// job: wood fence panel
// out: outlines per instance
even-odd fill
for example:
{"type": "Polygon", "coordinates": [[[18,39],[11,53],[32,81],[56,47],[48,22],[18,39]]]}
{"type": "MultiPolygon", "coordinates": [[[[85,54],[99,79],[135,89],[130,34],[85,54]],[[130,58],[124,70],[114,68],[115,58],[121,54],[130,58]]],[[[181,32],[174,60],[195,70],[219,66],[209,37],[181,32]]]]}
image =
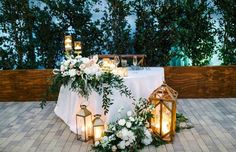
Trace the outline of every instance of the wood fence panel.
{"type": "Polygon", "coordinates": [[[167,83],[177,91],[179,92],[179,97],[184,98],[207,98],[232,97],[236,97],[236,66],[214,66],[210,67],[165,67],[165,78],[167,83]]]}
{"type": "Polygon", "coordinates": [[[41,100],[49,85],[49,80],[52,75],[52,70],[3,70],[5,71],[0,71],[0,101],[36,101],[41,100]]]}
{"type": "MultiPolygon", "coordinates": [[[[221,98],[232,97],[236,97],[236,66],[216,66],[214,67],[164,67],[165,71],[165,79],[168,85],[169,85],[177,91],[179,92],[179,98],[216,98],[223,97],[221,98]]],[[[0,101],[40,101],[42,98],[48,87],[50,82],[49,80],[52,75],[52,70],[48,69],[49,70],[0,70],[0,101]]],[[[58,98],[54,96],[48,100],[55,100],[58,98]]]]}

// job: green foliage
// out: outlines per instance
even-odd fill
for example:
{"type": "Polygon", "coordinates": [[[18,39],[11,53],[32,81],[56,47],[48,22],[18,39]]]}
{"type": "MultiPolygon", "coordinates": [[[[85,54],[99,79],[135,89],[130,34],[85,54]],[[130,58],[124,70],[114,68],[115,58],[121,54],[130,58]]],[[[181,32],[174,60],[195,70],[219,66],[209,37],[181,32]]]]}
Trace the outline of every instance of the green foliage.
{"type": "Polygon", "coordinates": [[[221,16],[220,22],[219,37],[220,41],[222,44],[220,47],[220,59],[223,60],[223,64],[226,65],[236,65],[236,1],[234,0],[214,0],[214,1],[218,8],[218,10],[221,16]]]}
{"type": "Polygon", "coordinates": [[[177,24],[176,17],[179,15],[177,11],[178,11],[175,5],[167,5],[166,3],[158,1],[148,0],[146,1],[136,0],[132,3],[134,11],[137,17],[136,24],[135,41],[134,48],[137,53],[147,54],[147,64],[153,66],[160,65],[162,66],[167,65],[170,60],[174,54],[171,53],[171,48],[174,46],[176,37],[176,22],[177,24]]]}
{"type": "Polygon", "coordinates": [[[198,1],[187,0],[182,3],[181,6],[183,13],[178,26],[178,49],[183,52],[184,55],[192,60],[192,65],[196,66],[197,65],[204,65],[209,64],[209,62],[211,58],[214,53],[214,49],[215,41],[214,37],[216,33],[216,32],[213,28],[214,23],[211,22],[211,20],[212,10],[207,2],[208,1],[202,1],[198,2],[198,1]]]}
{"type": "MultiPolygon", "coordinates": [[[[20,0],[2,0],[0,10],[0,42],[2,45],[0,47],[0,68],[7,69],[37,68],[40,66],[47,68],[54,68],[62,57],[64,50],[63,40],[65,35],[72,34],[75,40],[79,40],[82,42],[83,56],[103,53],[103,51],[113,54],[125,54],[130,53],[143,54],[147,54],[147,65],[152,66],[158,65],[163,66],[167,65],[173,57],[188,58],[192,60],[192,65],[207,65],[214,53],[216,32],[212,18],[213,11],[212,6],[207,1],[189,0],[180,1],[178,0],[134,0],[130,1],[114,0],[108,0],[104,2],[100,0],[40,0],[36,1],[20,0]],[[136,16],[135,21],[136,28],[133,34],[127,18],[136,16]],[[103,15],[100,20],[92,21],[93,12],[102,11],[103,15]],[[95,5],[102,3],[107,5],[103,10],[93,10],[95,5]]],[[[220,59],[222,59],[225,65],[236,64],[236,42],[235,44],[236,22],[235,16],[236,5],[234,0],[213,0],[220,15],[220,28],[218,32],[219,41],[223,44],[219,47],[220,53],[220,59]]]]}
{"type": "Polygon", "coordinates": [[[32,25],[34,24],[35,18],[32,14],[34,14],[34,10],[30,9],[29,5],[30,5],[28,0],[20,0],[22,1],[14,0],[3,0],[1,1],[0,16],[0,32],[2,33],[1,38],[0,40],[3,45],[0,49],[4,52],[3,55],[6,54],[8,55],[3,57],[5,62],[7,61],[10,62],[6,67],[7,68],[14,68],[13,64],[16,63],[16,67],[19,68],[35,68],[36,66],[36,57],[34,53],[35,38],[33,36],[33,29],[32,25]],[[15,59],[13,60],[9,59],[11,58],[15,59]]]}
{"type": "Polygon", "coordinates": [[[130,14],[130,5],[126,1],[120,0],[108,0],[106,10],[104,10],[104,15],[101,20],[101,29],[103,32],[103,39],[104,43],[103,44],[103,48],[111,54],[125,54],[129,53],[131,48],[130,43],[131,39],[130,34],[130,26],[127,21],[126,17],[130,14]]]}
{"type": "MultiPolygon", "coordinates": [[[[128,87],[124,83],[123,78],[118,75],[108,72],[103,72],[99,66],[97,62],[98,58],[99,57],[95,56],[91,59],[87,58],[83,58],[80,56],[75,57],[71,56],[68,56],[67,60],[61,63],[60,69],[53,69],[54,76],[52,77],[51,84],[47,93],[46,93],[44,98],[47,98],[50,94],[58,93],[61,86],[67,86],[73,91],[77,93],[84,98],[88,98],[90,94],[94,91],[101,95],[102,95],[102,105],[105,115],[109,111],[109,107],[113,104],[113,100],[110,95],[113,95],[113,90],[116,89],[121,95],[125,95],[126,97],[133,98],[132,94],[128,87]]],[[[46,105],[46,101],[47,100],[43,99],[41,105],[42,109],[46,105]]]]}
{"type": "Polygon", "coordinates": [[[4,45],[1,48],[1,52],[2,62],[0,59],[0,68],[6,69],[23,68],[37,68],[40,66],[47,68],[52,68],[56,66],[58,61],[61,59],[64,51],[64,35],[69,34],[73,34],[75,40],[81,40],[83,47],[83,55],[98,54],[101,49],[101,32],[97,27],[97,22],[92,22],[91,19],[92,15],[90,11],[96,0],[84,1],[86,0],[80,1],[72,0],[74,1],[62,0],[57,1],[49,0],[43,0],[35,2],[24,0],[1,0],[0,21],[0,33],[3,33],[0,38],[0,42],[4,45]],[[71,28],[71,32],[67,30],[71,28]]]}

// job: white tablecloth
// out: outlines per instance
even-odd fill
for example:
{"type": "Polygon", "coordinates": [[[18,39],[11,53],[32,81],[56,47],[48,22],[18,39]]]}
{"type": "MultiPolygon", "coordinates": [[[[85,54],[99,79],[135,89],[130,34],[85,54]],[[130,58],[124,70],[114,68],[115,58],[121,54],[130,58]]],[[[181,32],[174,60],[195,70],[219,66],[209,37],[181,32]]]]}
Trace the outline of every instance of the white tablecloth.
{"type": "MultiPolygon", "coordinates": [[[[152,91],[161,85],[164,79],[164,69],[160,67],[155,67],[147,69],[131,71],[127,74],[130,76],[124,78],[125,85],[132,91],[133,96],[137,99],[141,97],[148,98],[152,91]]],[[[76,92],[69,90],[69,86],[62,86],[60,89],[59,95],[56,107],[55,107],[54,111],[58,117],[59,117],[69,126],[71,131],[76,132],[76,128],[75,117],[80,108],[80,104],[87,101],[87,100],[78,95],[76,92]]],[[[102,117],[107,123],[115,121],[120,116],[125,114],[128,110],[132,110],[133,105],[132,104],[132,100],[125,97],[126,96],[121,96],[117,90],[113,90],[114,94],[110,97],[114,99],[113,105],[110,106],[109,111],[107,115],[102,117]],[[117,110],[120,108],[124,108],[123,113],[118,114],[117,110]]],[[[88,99],[89,103],[88,108],[93,114],[103,114],[102,103],[102,97],[97,94],[96,92],[92,92],[88,99]]]]}

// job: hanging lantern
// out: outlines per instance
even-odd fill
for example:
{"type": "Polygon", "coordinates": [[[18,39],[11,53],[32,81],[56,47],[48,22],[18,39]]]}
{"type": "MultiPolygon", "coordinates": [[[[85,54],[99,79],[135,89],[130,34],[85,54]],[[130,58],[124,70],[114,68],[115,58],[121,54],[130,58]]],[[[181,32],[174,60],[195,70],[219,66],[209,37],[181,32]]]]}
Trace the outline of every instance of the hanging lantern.
{"type": "Polygon", "coordinates": [[[93,123],[93,136],[94,136],[93,140],[94,144],[95,142],[101,140],[102,136],[104,132],[104,122],[100,117],[102,116],[99,114],[94,115],[95,118],[94,119],[92,123],[93,123]]]}
{"type": "Polygon", "coordinates": [[[92,129],[92,117],[91,113],[86,107],[86,105],[81,105],[80,108],[81,108],[79,112],[76,115],[76,125],[77,137],[78,141],[79,139],[86,142],[87,141],[89,140],[89,137],[91,137],[92,129]]]}
{"type": "Polygon", "coordinates": [[[160,87],[153,91],[154,92],[150,95],[149,100],[155,107],[153,111],[152,110],[153,118],[151,118],[151,128],[153,131],[155,133],[160,136],[160,138],[168,142],[173,141],[175,132],[176,124],[176,105],[178,93],[170,87],[164,82],[163,83],[160,87]]]}

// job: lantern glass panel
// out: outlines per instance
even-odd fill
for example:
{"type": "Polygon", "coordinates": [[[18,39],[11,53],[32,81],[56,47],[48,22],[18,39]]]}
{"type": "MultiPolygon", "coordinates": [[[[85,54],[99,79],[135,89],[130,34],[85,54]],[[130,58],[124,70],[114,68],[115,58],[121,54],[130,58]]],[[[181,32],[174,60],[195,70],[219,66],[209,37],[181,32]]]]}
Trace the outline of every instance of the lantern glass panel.
{"type": "Polygon", "coordinates": [[[158,104],[155,108],[154,112],[153,110],[154,117],[151,119],[152,123],[151,123],[155,129],[158,134],[160,134],[160,125],[161,127],[160,120],[160,105],[162,104],[158,104]]]}
{"type": "Polygon", "coordinates": [[[162,106],[162,133],[160,134],[164,135],[168,133],[169,133],[171,128],[170,129],[171,125],[171,112],[163,103],[162,106]]]}
{"type": "Polygon", "coordinates": [[[78,134],[80,135],[81,139],[81,140],[86,141],[90,138],[88,137],[91,137],[92,130],[91,117],[92,116],[89,116],[85,117],[77,117],[78,125],[78,134]]]}
{"type": "Polygon", "coordinates": [[[94,127],[94,141],[98,141],[101,140],[103,134],[104,128],[104,126],[98,126],[94,127]]]}

